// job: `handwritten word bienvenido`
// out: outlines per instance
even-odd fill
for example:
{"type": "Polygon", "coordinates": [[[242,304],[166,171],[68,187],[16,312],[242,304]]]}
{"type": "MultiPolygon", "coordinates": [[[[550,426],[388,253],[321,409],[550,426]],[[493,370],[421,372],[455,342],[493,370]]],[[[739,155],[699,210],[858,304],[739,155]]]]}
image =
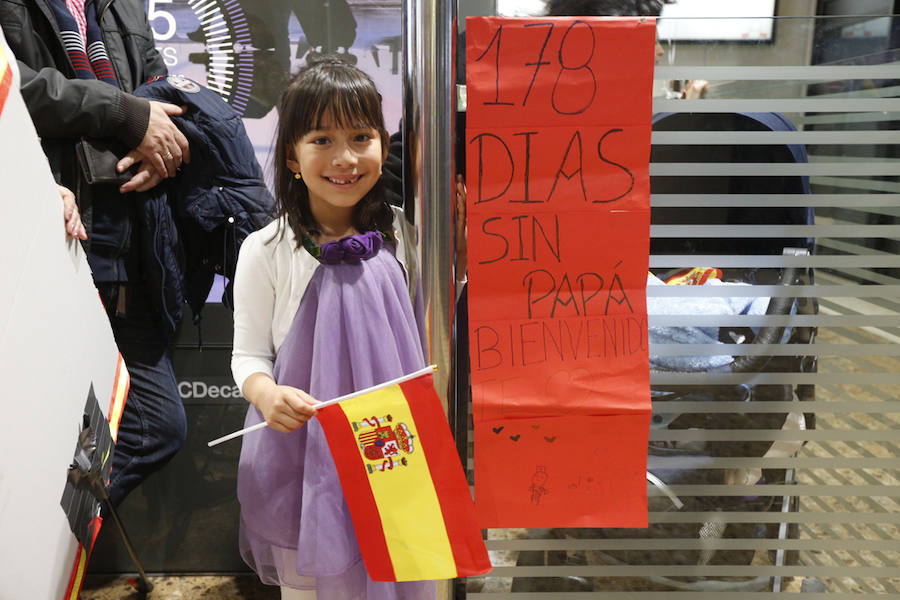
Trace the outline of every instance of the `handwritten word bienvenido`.
{"type": "Polygon", "coordinates": [[[605,317],[582,319],[536,320],[512,324],[482,325],[474,328],[472,360],[474,369],[480,371],[503,367],[525,367],[548,363],[562,363],[581,360],[608,359],[629,356],[648,351],[646,317],[630,316],[605,317]]]}

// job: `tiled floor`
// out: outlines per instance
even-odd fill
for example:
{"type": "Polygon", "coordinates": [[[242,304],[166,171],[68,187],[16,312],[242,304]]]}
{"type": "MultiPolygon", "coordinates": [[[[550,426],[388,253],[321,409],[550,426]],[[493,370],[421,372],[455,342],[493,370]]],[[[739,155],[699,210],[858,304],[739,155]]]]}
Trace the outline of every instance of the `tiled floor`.
{"type": "MultiPolygon", "coordinates": [[[[143,598],[151,600],[277,600],[281,597],[278,588],[261,584],[255,576],[149,576],[154,589],[143,598]]],[[[130,583],[127,577],[109,578],[111,577],[89,576],[82,590],[81,600],[141,600],[142,597],[130,583]]]]}

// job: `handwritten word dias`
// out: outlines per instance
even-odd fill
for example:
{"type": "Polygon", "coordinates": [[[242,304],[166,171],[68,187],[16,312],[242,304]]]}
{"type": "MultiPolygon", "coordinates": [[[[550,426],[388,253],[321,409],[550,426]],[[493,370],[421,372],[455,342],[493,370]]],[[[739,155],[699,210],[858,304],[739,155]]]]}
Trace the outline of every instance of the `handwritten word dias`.
{"type": "Polygon", "coordinates": [[[482,133],[474,136],[468,143],[476,154],[479,175],[475,191],[475,204],[504,199],[511,203],[530,204],[550,203],[556,197],[575,194],[586,203],[603,204],[614,202],[627,196],[634,188],[635,178],[628,167],[604,155],[604,143],[607,138],[622,133],[623,128],[612,128],[604,130],[575,131],[562,133],[557,129],[545,132],[529,131],[506,133],[482,133]],[[532,144],[539,144],[545,149],[540,161],[546,165],[549,148],[555,171],[542,174],[536,170],[532,149],[532,144]],[[564,150],[557,147],[559,140],[567,140],[564,150]],[[486,190],[487,181],[493,182],[486,190]],[[588,180],[586,174],[594,174],[588,180]]]}

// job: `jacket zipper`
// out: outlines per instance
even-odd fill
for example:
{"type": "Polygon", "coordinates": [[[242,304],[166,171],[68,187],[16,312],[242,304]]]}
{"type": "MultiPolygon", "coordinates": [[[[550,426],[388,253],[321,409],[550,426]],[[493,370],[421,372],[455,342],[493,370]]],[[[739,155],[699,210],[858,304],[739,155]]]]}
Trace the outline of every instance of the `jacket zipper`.
{"type": "Polygon", "coordinates": [[[98,25],[100,20],[101,20],[104,13],[107,9],[114,1],[115,0],[107,0],[100,8],[100,9],[97,16],[98,21],[98,25]]]}
{"type": "MultiPolygon", "coordinates": [[[[125,220],[125,230],[124,235],[120,238],[117,259],[115,263],[116,274],[115,272],[116,279],[121,275],[118,273],[119,263],[118,259],[123,259],[122,253],[124,246],[128,243],[131,236],[132,217],[131,210],[125,220]]],[[[102,25],[102,18],[108,8],[112,5],[115,0],[108,0],[99,7],[97,15],[97,24],[99,28],[104,46],[109,53],[109,45],[106,37],[105,30],[102,25]]],[[[117,65],[110,56],[110,63],[114,71],[117,80],[121,86],[122,80],[117,65]]]]}
{"type": "MultiPolygon", "coordinates": [[[[131,237],[132,223],[133,219],[137,218],[137,215],[133,214],[134,208],[133,204],[129,203],[127,210],[127,216],[125,220],[125,230],[124,234],[120,240],[119,250],[115,264],[116,274],[116,278],[119,279],[122,274],[118,273],[120,262],[121,259],[123,265],[126,259],[123,253],[125,245],[129,242],[131,237]]],[[[129,249],[131,253],[138,251],[133,247],[129,249]]],[[[128,198],[123,198],[122,201],[128,201],[128,198]]]]}

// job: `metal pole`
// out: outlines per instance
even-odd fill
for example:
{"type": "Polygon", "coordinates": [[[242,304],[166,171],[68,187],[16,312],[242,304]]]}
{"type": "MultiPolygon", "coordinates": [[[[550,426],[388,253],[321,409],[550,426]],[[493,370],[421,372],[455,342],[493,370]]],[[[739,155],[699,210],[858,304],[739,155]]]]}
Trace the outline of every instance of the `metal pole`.
{"type": "Polygon", "coordinates": [[[419,229],[419,261],[423,287],[429,360],[439,366],[435,378],[437,391],[446,409],[448,402],[448,386],[450,378],[450,335],[454,294],[452,205],[455,200],[454,187],[455,167],[454,163],[455,77],[456,2],[445,0],[404,0],[403,20],[404,62],[403,90],[404,114],[403,118],[404,154],[404,198],[406,215],[419,229]]]}
{"type": "Polygon", "coordinates": [[[111,503],[107,492],[105,486],[103,488],[103,501],[105,501],[111,515],[112,515],[126,549],[132,561],[138,572],[138,577],[134,584],[141,597],[145,597],[154,587],[143,568],[115,508],[111,503]]]}
{"type": "MultiPolygon", "coordinates": [[[[425,310],[428,360],[439,367],[435,375],[435,387],[444,407],[448,410],[450,373],[450,338],[453,302],[455,298],[453,268],[453,228],[451,220],[451,205],[455,202],[454,181],[456,170],[454,163],[455,79],[456,0],[403,0],[403,92],[404,204],[406,216],[419,230],[418,254],[425,310]]],[[[453,591],[448,582],[440,581],[437,588],[437,599],[451,599],[453,591]]]]}

